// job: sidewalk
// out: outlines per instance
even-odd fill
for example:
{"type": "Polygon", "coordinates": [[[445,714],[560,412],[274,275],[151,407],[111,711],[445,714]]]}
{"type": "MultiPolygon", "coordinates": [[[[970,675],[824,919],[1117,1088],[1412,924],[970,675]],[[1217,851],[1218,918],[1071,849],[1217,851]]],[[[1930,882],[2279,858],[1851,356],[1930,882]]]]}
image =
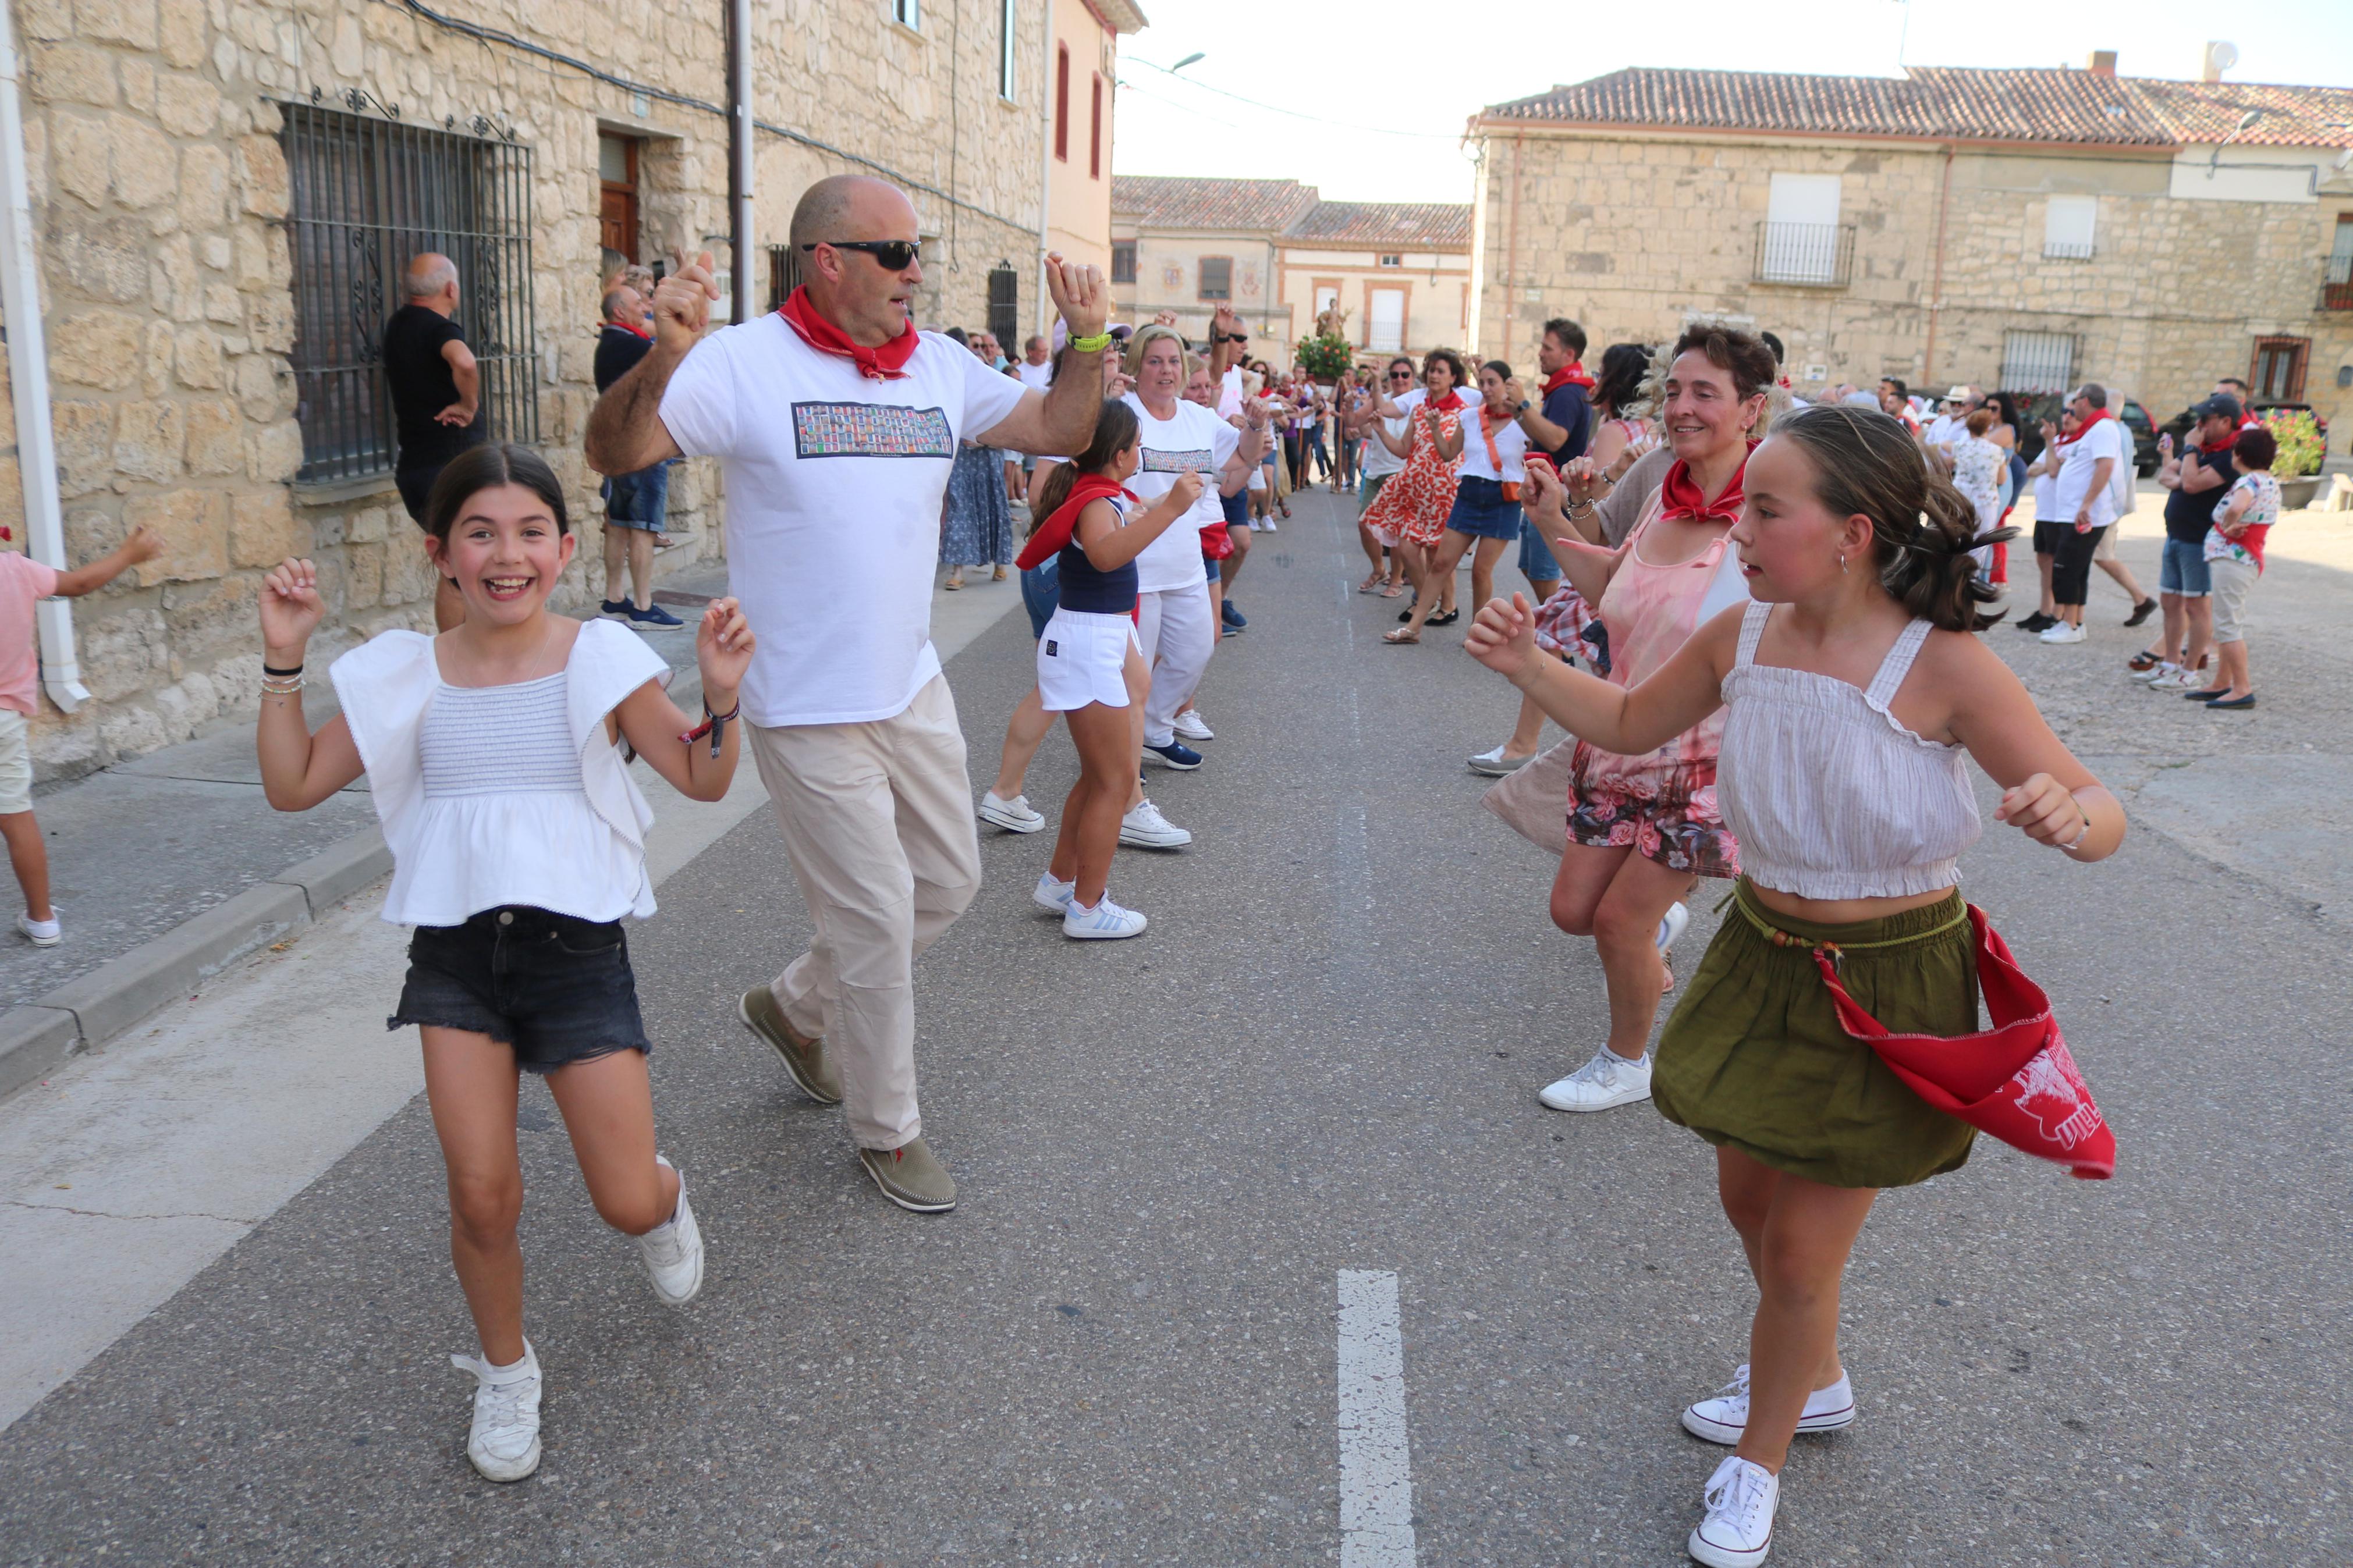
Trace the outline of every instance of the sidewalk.
{"type": "MultiPolygon", "coordinates": [[[[390,868],[364,780],[306,814],[278,814],[262,799],[250,717],[225,720],[200,737],[37,794],[34,806],[49,847],[53,892],[66,931],[60,946],[40,950],[0,924],[0,1096],[18,1088],[75,1051],[105,1043],[237,958],[309,921],[390,868]]],[[[725,589],[726,565],[716,561],[670,579],[655,596],[688,625],[640,633],[677,673],[671,695],[690,709],[699,699],[691,624],[704,603],[725,589]]],[[[1018,582],[992,583],[984,575],[957,595],[934,594],[934,637],[957,646],[1018,599],[1018,582]]],[[[315,730],[338,712],[332,686],[319,668],[305,693],[305,713],[315,730]]]]}

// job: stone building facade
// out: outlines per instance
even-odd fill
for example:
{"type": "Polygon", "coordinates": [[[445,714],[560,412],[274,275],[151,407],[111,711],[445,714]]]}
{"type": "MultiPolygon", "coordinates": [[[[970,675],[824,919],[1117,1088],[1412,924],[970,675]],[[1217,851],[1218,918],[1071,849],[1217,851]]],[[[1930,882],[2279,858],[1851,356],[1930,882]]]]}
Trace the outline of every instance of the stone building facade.
{"type": "Polygon", "coordinates": [[[1114,300],[1122,320],[1140,321],[1171,309],[1187,338],[1205,342],[1216,305],[1229,302],[1252,332],[1251,354],[1282,364],[1327,309],[1343,311],[1348,338],[1366,355],[1462,345],[1468,339],[1471,281],[1470,209],[1466,205],[1324,202],[1315,187],[1287,181],[1123,175],[1116,182],[1112,203],[1114,300]]]}
{"type": "Polygon", "coordinates": [[[1732,318],[1778,333],[1799,391],[1897,374],[1917,388],[1970,382],[2039,393],[2089,377],[2126,388],[2161,419],[2232,374],[2255,384],[2257,400],[2309,401],[2336,424],[2336,447],[2353,437],[2353,181],[2344,167],[2353,134],[2353,90],[2125,79],[2104,56],[2088,70],[1916,69],[1898,79],[1630,69],[1483,110],[1471,123],[1480,160],[1474,216],[1476,337],[1482,352],[1531,363],[1538,323],[1551,315],[1579,317],[1595,342],[1670,337],[1694,314],[1732,318]]]}
{"type": "MultiPolygon", "coordinates": [[[[16,0],[25,132],[69,563],[91,560],[142,522],[165,535],[166,555],[74,607],[79,666],[91,699],[68,715],[45,700],[33,733],[39,777],[70,776],[186,737],[216,717],[250,710],[259,660],[254,595],[263,570],[293,552],[316,558],[330,607],[322,656],[390,626],[430,626],[431,574],[372,441],[367,363],[407,251],[456,233],[463,323],[479,353],[497,359],[491,433],[537,443],[564,477],[583,543],[557,602],[577,608],[602,589],[597,479],[581,461],[599,295],[617,237],[641,263],[699,248],[756,271],[755,309],[790,279],[784,229],[802,188],[826,173],[881,172],[907,184],[923,219],[926,325],[987,324],[993,305],[1034,317],[1050,77],[1046,0],[777,0],[754,10],[755,253],[728,253],[725,7],[560,0],[16,0]]],[[[697,461],[674,469],[665,574],[719,552],[720,497],[713,466],[697,461]]],[[[0,524],[25,548],[16,453],[0,454],[0,524]]]]}

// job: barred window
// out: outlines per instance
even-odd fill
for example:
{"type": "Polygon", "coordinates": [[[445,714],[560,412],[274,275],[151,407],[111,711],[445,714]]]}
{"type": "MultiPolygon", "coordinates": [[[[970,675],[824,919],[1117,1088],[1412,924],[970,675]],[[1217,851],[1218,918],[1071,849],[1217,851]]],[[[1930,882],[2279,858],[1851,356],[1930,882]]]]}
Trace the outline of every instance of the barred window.
{"type": "Polygon", "coordinates": [[[2012,331],[2006,333],[2000,380],[2001,388],[2016,394],[2046,394],[2065,392],[2071,388],[2076,342],[2073,334],[2037,331],[2012,331]]]}
{"type": "Polygon", "coordinates": [[[1111,280],[1114,283],[1134,283],[1137,281],[1137,245],[1133,239],[1113,242],[1111,256],[1111,280]]]}
{"type": "Polygon", "coordinates": [[[290,245],[297,325],[292,354],[304,458],[298,481],[333,483],[390,472],[396,454],[394,414],[381,363],[381,342],[388,316],[403,303],[401,278],[411,257],[426,250],[447,254],[457,267],[460,294],[456,318],[480,370],[480,401],[491,438],[533,444],[540,438],[533,374],[529,149],[500,141],[385,121],[310,104],[284,104],[282,141],[290,175],[290,245]]]}
{"type": "Polygon", "coordinates": [[[1226,300],[1231,298],[1232,258],[1222,257],[1202,257],[1198,259],[1198,298],[1207,300],[1226,300]]]}

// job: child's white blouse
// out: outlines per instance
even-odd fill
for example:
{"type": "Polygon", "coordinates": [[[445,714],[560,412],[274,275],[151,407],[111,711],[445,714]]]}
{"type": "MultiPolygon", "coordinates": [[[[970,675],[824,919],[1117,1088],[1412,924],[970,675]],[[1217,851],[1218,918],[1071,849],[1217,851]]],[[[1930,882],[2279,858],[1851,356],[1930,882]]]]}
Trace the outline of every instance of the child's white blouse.
{"type": "Polygon", "coordinates": [[[386,631],[334,661],[330,673],[365,770],[396,868],[382,918],[401,924],[452,926],[486,909],[522,904],[596,921],[650,916],[656,906],[642,848],[653,816],[605,730],[606,716],[649,679],[667,679],[669,667],[640,638],[614,622],[584,622],[561,676],[503,688],[459,689],[441,680],[431,638],[412,630],[386,631]],[[492,727],[484,730],[468,771],[481,783],[512,773],[508,787],[427,790],[423,731],[438,700],[445,721],[464,711],[489,721],[527,713],[550,682],[561,682],[563,738],[579,762],[577,784],[524,732],[504,747],[492,727]]]}

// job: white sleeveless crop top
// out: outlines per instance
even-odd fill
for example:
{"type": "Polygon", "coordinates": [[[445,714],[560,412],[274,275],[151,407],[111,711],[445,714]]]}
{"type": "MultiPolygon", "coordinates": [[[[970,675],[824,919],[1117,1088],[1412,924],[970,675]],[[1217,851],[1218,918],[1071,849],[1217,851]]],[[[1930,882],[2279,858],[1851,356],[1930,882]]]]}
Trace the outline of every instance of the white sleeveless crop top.
{"type": "Polygon", "coordinates": [[[1906,896],[1942,890],[1960,882],[1957,858],[1982,832],[1960,747],[1925,741],[1895,721],[1888,708],[1932,626],[1926,620],[1913,620],[1891,648],[1867,690],[1829,675],[1753,662],[1773,605],[1756,602],[1746,612],[1736,661],[1721,687],[1728,709],[1718,763],[1717,787],[1722,816],[1737,838],[1743,870],[1755,884],[1805,898],[1829,900],[1906,896]]]}

